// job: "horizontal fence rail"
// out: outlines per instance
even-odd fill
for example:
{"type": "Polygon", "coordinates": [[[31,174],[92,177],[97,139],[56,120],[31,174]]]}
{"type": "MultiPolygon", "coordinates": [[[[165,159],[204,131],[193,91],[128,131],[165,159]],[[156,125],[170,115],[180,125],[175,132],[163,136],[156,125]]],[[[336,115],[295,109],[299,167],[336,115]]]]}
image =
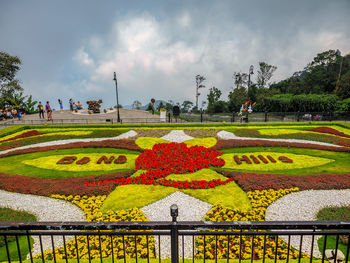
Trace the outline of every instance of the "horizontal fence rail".
{"type": "Polygon", "coordinates": [[[348,263],[349,248],[350,222],[335,221],[281,222],[176,222],[176,216],[174,222],[47,222],[25,223],[0,223],[0,257],[2,262],[24,261],[31,262],[67,262],[72,259],[76,262],[90,262],[97,259],[101,262],[161,262],[167,258],[171,258],[172,263],[184,262],[189,260],[193,262],[204,262],[208,259],[223,262],[239,262],[248,260],[252,262],[256,260],[274,262],[282,260],[286,262],[310,262],[314,261],[323,262],[327,260],[336,263],[339,259],[348,263]]]}
{"type": "Polygon", "coordinates": [[[174,116],[168,113],[165,118],[156,117],[148,118],[123,118],[122,116],[119,123],[116,116],[108,118],[93,118],[71,119],[53,119],[51,122],[44,119],[29,120],[23,119],[20,120],[16,119],[0,121],[0,126],[8,126],[22,124],[30,125],[51,124],[131,124],[145,124],[178,123],[210,123],[221,122],[234,123],[241,122],[239,123],[256,122],[294,122],[311,121],[315,122],[320,121],[350,121],[350,112],[254,112],[250,114],[243,113],[243,115],[239,115],[238,113],[226,114],[211,114],[211,115],[202,113],[196,114],[183,113],[178,116],[174,116]]]}

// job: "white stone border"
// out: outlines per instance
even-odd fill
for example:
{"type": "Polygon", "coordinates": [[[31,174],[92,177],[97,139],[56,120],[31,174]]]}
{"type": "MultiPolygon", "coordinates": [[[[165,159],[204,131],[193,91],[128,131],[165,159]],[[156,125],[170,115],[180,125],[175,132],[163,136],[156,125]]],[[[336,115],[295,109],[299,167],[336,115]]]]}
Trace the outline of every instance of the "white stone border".
{"type": "MultiPolygon", "coordinates": [[[[328,207],[338,207],[350,205],[350,189],[344,190],[310,190],[291,193],[277,200],[266,209],[265,221],[314,221],[318,212],[322,209],[328,207]]],[[[302,252],[309,254],[311,254],[312,236],[304,236],[302,243],[302,252]]],[[[321,259],[322,255],[318,247],[317,240],[321,236],[315,236],[313,248],[313,255],[321,259]]],[[[291,236],[291,246],[299,250],[300,244],[300,236],[291,236]]],[[[288,240],[287,235],[282,237],[285,241],[288,240]]]]}
{"type": "MultiPolygon", "coordinates": [[[[36,216],[38,221],[51,222],[83,221],[86,221],[85,213],[78,207],[69,202],[48,197],[25,194],[15,193],[0,190],[0,199],[1,201],[0,206],[27,212],[36,216]]],[[[41,254],[40,242],[38,236],[32,236],[34,242],[32,252],[33,256],[36,255],[41,254]]],[[[52,250],[51,239],[49,236],[42,236],[43,251],[48,250],[52,250]]],[[[58,236],[54,236],[54,240],[55,248],[63,246],[63,238],[58,236]]],[[[69,236],[65,236],[67,242],[74,237],[69,236]]]]}

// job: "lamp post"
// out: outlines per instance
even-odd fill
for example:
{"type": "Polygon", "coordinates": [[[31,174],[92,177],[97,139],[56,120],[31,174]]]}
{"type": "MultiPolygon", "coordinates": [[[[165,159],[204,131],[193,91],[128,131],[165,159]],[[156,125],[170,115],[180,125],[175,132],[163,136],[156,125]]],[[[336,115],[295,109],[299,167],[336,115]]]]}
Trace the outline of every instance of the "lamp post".
{"type": "MultiPolygon", "coordinates": [[[[255,73],[253,71],[254,69],[253,65],[252,64],[249,69],[248,78],[248,89],[247,93],[248,101],[250,102],[249,92],[250,86],[250,81],[251,83],[250,76],[255,73]]],[[[248,114],[252,112],[251,105],[250,105],[246,112],[247,112],[246,121],[247,122],[249,122],[248,116],[250,115],[248,114]]]]}
{"type": "Polygon", "coordinates": [[[116,87],[116,91],[117,107],[117,122],[120,123],[120,119],[119,106],[118,93],[117,80],[116,76],[116,72],[114,72],[114,79],[113,79],[115,82],[116,87]]]}

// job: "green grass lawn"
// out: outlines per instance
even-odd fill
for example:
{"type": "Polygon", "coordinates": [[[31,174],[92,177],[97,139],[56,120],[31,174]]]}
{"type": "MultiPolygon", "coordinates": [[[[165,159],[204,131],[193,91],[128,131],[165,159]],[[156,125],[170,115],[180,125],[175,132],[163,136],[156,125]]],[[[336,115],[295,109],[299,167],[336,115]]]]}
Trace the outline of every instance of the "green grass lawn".
{"type": "MultiPolygon", "coordinates": [[[[13,262],[14,260],[18,261],[20,256],[22,261],[24,260],[32,247],[33,244],[33,240],[30,236],[29,243],[26,236],[18,236],[18,242],[20,249],[20,255],[19,255],[17,247],[17,242],[15,236],[7,236],[7,241],[10,258],[13,262]]],[[[18,211],[7,208],[0,208],[0,221],[5,222],[32,222],[37,221],[36,217],[33,215],[23,211],[18,211]]],[[[0,262],[3,261],[7,262],[8,257],[6,249],[6,245],[4,236],[0,236],[0,262]]]]}
{"type": "MultiPolygon", "coordinates": [[[[321,210],[317,213],[317,220],[336,220],[349,221],[350,219],[350,206],[345,206],[343,207],[328,207],[321,210]]],[[[327,236],[326,245],[326,249],[334,249],[336,248],[337,236],[333,235],[329,235],[331,236],[327,236]]],[[[342,241],[339,237],[338,244],[338,248],[342,251],[344,255],[346,255],[347,247],[347,242],[342,241]]],[[[318,240],[318,245],[321,252],[323,249],[325,240],[325,236],[323,236],[318,240]]],[[[343,236],[343,238],[347,238],[349,236],[343,236]]],[[[350,256],[350,252],[349,250],[349,254],[350,256]]]]}

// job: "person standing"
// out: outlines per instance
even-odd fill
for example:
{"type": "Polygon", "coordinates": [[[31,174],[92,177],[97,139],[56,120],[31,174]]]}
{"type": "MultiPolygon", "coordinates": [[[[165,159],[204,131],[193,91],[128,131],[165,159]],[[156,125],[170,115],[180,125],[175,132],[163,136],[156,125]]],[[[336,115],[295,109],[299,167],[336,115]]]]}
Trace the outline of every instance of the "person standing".
{"type": "Polygon", "coordinates": [[[47,120],[50,121],[51,120],[52,122],[52,111],[48,100],[45,107],[46,108],[47,114],[47,120]]]}
{"type": "Polygon", "coordinates": [[[60,111],[62,114],[63,110],[63,104],[61,99],[58,99],[58,102],[60,106],[60,111]]]}
{"type": "Polygon", "coordinates": [[[41,102],[40,101],[37,107],[39,112],[39,116],[40,120],[42,115],[43,120],[45,118],[44,115],[44,108],[41,102]]]}
{"type": "Polygon", "coordinates": [[[69,101],[70,109],[71,112],[73,112],[73,101],[72,97],[69,101]]]}

